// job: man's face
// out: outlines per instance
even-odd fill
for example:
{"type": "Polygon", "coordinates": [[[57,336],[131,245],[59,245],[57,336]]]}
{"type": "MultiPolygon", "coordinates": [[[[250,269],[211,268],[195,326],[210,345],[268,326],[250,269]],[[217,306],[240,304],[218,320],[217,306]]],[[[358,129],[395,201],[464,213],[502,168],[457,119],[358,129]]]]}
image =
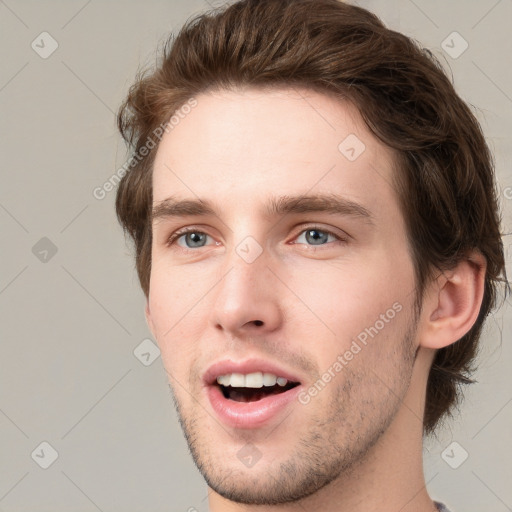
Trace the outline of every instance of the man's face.
{"type": "Polygon", "coordinates": [[[282,503],[306,497],[355,467],[369,454],[396,417],[410,382],[416,346],[413,306],[415,295],[413,267],[406,241],[405,227],[393,186],[392,153],[369,132],[354,107],[313,91],[288,89],[269,91],[249,89],[236,92],[221,91],[197,96],[197,106],[162,139],[155,161],[153,183],[154,207],[171,198],[153,225],[152,264],[147,316],[168,373],[179,417],[195,461],[211,488],[228,499],[248,503],[282,503]],[[202,201],[214,210],[210,213],[175,205],[182,201],[202,201]],[[325,210],[321,196],[338,199],[338,207],[325,210]]]}

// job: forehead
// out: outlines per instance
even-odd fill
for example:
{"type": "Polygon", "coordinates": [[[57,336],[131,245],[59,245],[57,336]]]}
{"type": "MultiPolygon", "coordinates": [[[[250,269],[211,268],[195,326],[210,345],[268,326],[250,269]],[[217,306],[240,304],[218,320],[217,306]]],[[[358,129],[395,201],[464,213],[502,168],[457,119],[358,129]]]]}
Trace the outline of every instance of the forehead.
{"type": "Polygon", "coordinates": [[[356,108],[348,102],[308,89],[285,88],[272,90],[254,89],[209,92],[196,97],[197,104],[162,138],[155,160],[153,176],[153,199],[155,204],[171,195],[186,198],[209,198],[221,203],[235,194],[240,204],[248,206],[270,195],[317,193],[336,193],[355,201],[370,204],[377,215],[397,203],[393,185],[393,152],[370,133],[356,108]]]}

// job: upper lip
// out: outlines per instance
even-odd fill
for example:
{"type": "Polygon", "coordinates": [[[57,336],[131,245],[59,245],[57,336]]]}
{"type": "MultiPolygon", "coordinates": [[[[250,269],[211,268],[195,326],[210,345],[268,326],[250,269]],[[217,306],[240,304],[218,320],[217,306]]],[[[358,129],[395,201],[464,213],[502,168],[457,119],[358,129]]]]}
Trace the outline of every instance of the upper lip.
{"type": "Polygon", "coordinates": [[[203,375],[203,383],[206,385],[214,385],[218,376],[235,373],[248,374],[258,372],[275,374],[278,377],[284,377],[290,382],[301,382],[300,378],[296,375],[275,363],[274,362],[262,359],[251,358],[243,361],[236,361],[229,359],[216,362],[207,368],[203,375]]]}

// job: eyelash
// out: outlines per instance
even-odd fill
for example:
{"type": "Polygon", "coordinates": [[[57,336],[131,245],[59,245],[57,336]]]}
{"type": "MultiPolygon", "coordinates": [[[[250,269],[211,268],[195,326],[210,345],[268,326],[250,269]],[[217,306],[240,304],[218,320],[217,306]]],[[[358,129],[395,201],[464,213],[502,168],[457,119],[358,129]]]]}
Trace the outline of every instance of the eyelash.
{"type": "MultiPolygon", "coordinates": [[[[314,230],[334,237],[337,242],[344,244],[348,242],[348,237],[343,237],[327,229],[314,225],[309,226],[304,226],[297,234],[294,238],[294,240],[304,233],[308,231],[314,230]]],[[[166,246],[170,247],[177,244],[174,243],[187,233],[197,233],[209,236],[208,233],[193,227],[184,228],[173,233],[166,241],[166,246]]],[[[322,246],[334,242],[328,242],[325,244],[321,244],[317,246],[305,244],[297,244],[300,245],[305,245],[315,250],[321,249],[322,246]]],[[[197,249],[191,248],[186,248],[178,246],[179,250],[186,252],[190,251],[194,251],[197,249]]]]}

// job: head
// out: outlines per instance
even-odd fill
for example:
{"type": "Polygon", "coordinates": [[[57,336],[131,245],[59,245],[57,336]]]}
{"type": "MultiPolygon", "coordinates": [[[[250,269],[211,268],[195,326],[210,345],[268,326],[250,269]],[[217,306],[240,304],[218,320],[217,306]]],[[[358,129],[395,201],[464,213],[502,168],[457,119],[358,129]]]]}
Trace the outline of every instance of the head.
{"type": "Polygon", "coordinates": [[[253,502],[263,480],[268,492],[267,503],[289,501],[314,492],[363,459],[394,422],[413,381],[425,387],[416,422],[428,434],[457,403],[461,384],[469,383],[483,323],[495,305],[498,284],[505,276],[492,157],[475,116],[460,97],[432,54],[404,35],[387,29],[376,16],[361,8],[332,0],[246,0],[192,20],[166,45],[157,68],[137,78],[119,112],[119,129],[137,157],[119,185],[115,207],[121,224],[134,241],[137,272],[147,300],[146,316],[162,352],[181,421],[195,460],[212,487],[238,501],[253,502]],[[256,355],[277,362],[303,384],[301,407],[292,407],[279,423],[255,428],[224,428],[206,408],[203,374],[210,364],[226,356],[239,360],[256,355]],[[265,462],[264,477],[253,469],[239,488],[229,480],[235,466],[221,457],[227,442],[226,456],[252,449],[265,462]],[[320,393],[306,391],[321,380],[320,393]]]}

